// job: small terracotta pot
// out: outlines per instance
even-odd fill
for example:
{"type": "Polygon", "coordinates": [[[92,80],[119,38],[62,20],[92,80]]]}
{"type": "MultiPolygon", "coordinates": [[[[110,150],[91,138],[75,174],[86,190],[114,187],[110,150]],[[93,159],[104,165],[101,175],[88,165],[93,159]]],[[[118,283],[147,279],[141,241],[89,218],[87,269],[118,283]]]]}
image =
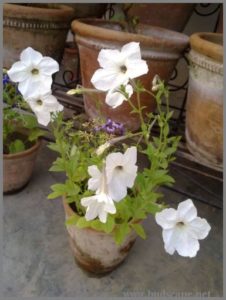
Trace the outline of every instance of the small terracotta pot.
{"type": "MultiPolygon", "coordinates": [[[[126,32],[127,28],[125,23],[114,22],[95,19],[81,19],[72,21],[72,29],[75,34],[75,39],[79,48],[82,83],[84,87],[93,88],[90,80],[95,71],[100,67],[97,60],[98,55],[101,49],[105,48],[114,49],[119,49],[125,44],[132,41],[140,43],[142,58],[146,60],[149,68],[148,74],[139,77],[145,87],[150,91],[153,77],[157,74],[166,81],[169,79],[176,64],[183,51],[188,45],[188,37],[182,34],[157,27],[141,24],[137,27],[137,33],[132,33],[126,32]]],[[[122,123],[131,130],[137,130],[140,125],[140,120],[137,114],[130,114],[131,110],[130,106],[126,101],[121,105],[114,109],[105,104],[105,93],[92,95],[93,94],[84,94],[84,101],[86,113],[93,119],[101,115],[105,118],[110,118],[117,122],[122,123]]],[[[155,100],[146,93],[141,94],[141,105],[146,107],[143,113],[154,111],[156,106],[155,100]]],[[[137,105],[136,94],[131,99],[134,105],[137,105]]]]}
{"type": "MultiPolygon", "coordinates": [[[[134,16],[139,18],[139,22],[155,26],[163,27],[164,28],[177,31],[182,32],[185,26],[193,11],[195,4],[189,3],[133,3],[128,11],[128,16],[134,16]]],[[[121,4],[124,5],[126,4],[121,4]]]]}
{"type": "Polygon", "coordinates": [[[13,154],[3,154],[3,193],[12,193],[21,190],[29,181],[31,177],[34,168],[35,162],[39,149],[41,145],[41,140],[38,140],[32,147],[22,152],[17,153],[13,154]]]}
{"type": "Polygon", "coordinates": [[[18,60],[21,52],[27,47],[31,47],[40,52],[45,56],[50,56],[60,62],[63,54],[65,42],[70,25],[70,21],[72,20],[74,11],[71,7],[55,4],[55,8],[47,8],[47,4],[42,4],[42,8],[39,7],[25,6],[13,4],[3,4],[3,66],[6,68],[10,68],[13,63],[18,60]]]}
{"type": "MultiPolygon", "coordinates": [[[[124,241],[120,246],[116,245],[113,236],[100,231],[95,230],[91,228],[85,228],[81,229],[73,225],[67,225],[67,230],[69,234],[69,242],[75,258],[79,265],[84,269],[89,272],[97,274],[102,274],[107,273],[113,270],[120,264],[124,261],[128,254],[131,248],[135,242],[137,236],[135,232],[131,231],[124,241]]],[[[64,198],[63,203],[65,212],[66,220],[71,216],[75,215],[75,213],[64,198]]]]}
{"type": "Polygon", "coordinates": [[[223,35],[214,33],[195,33],[190,37],[191,49],[189,56],[190,64],[188,94],[187,99],[186,122],[186,137],[188,149],[197,159],[201,163],[218,170],[222,170],[223,152],[223,35]]]}

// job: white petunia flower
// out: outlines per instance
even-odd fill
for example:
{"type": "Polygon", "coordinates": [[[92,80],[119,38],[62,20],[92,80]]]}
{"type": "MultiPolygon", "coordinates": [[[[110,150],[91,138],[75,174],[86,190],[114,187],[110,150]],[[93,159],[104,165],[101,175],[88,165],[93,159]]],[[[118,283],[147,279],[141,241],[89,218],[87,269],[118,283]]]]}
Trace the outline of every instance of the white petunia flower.
{"type": "Polygon", "coordinates": [[[207,221],[197,216],[197,211],[191,199],[187,199],[179,204],[177,210],[171,208],[165,209],[155,215],[156,222],[163,228],[162,234],[165,248],[166,252],[172,255],[176,250],[179,255],[186,257],[195,257],[200,247],[198,239],[199,240],[206,238],[211,228],[207,221]]]}
{"type": "Polygon", "coordinates": [[[97,166],[93,165],[88,168],[88,172],[92,177],[88,182],[88,189],[91,190],[96,191],[96,195],[88,197],[85,197],[81,199],[81,204],[85,207],[87,207],[85,218],[88,221],[92,220],[98,217],[102,223],[106,223],[108,213],[115,214],[116,210],[114,203],[111,197],[109,196],[106,181],[106,177],[105,172],[106,171],[100,172],[97,166]]]}
{"type": "Polygon", "coordinates": [[[51,119],[51,113],[58,112],[63,110],[63,107],[52,94],[48,94],[44,95],[40,95],[39,97],[35,98],[30,98],[26,99],[27,102],[30,106],[32,110],[35,114],[37,118],[39,124],[46,126],[47,126],[51,119]]]}
{"type": "Polygon", "coordinates": [[[37,95],[49,93],[51,89],[52,79],[52,74],[59,71],[59,64],[55,60],[50,57],[43,57],[42,54],[29,47],[22,51],[20,57],[20,61],[14,63],[7,73],[11,81],[18,83],[18,88],[24,98],[33,97],[37,97],[37,95]]]}
{"type": "Polygon", "coordinates": [[[101,67],[100,69],[96,70],[94,74],[91,79],[92,84],[94,85],[96,89],[103,91],[113,90],[121,85],[126,85],[130,79],[136,78],[147,73],[148,71],[148,67],[146,61],[141,59],[141,52],[140,48],[139,43],[135,42],[130,42],[122,47],[121,50],[102,49],[98,56],[98,61],[101,67]]]}
{"type": "Polygon", "coordinates": [[[85,207],[87,207],[85,218],[88,221],[92,220],[98,217],[102,223],[106,223],[108,213],[115,214],[116,210],[113,200],[108,195],[104,193],[100,193],[90,197],[86,197],[81,199],[81,204],[85,207]]]}
{"type": "Polygon", "coordinates": [[[106,96],[105,102],[110,106],[113,108],[115,108],[119,106],[125,101],[130,98],[133,93],[133,89],[131,85],[129,84],[128,83],[125,87],[125,91],[128,95],[128,98],[126,98],[124,94],[119,91],[118,90],[117,88],[112,90],[109,90],[106,96]]]}
{"type": "Polygon", "coordinates": [[[109,154],[106,158],[106,174],[109,194],[113,200],[117,202],[123,199],[127,194],[127,188],[132,188],[134,184],[135,179],[137,175],[137,170],[138,168],[136,164],[137,158],[137,148],[133,146],[133,147],[128,148],[124,154],[120,153],[121,152],[113,153],[109,154]]]}

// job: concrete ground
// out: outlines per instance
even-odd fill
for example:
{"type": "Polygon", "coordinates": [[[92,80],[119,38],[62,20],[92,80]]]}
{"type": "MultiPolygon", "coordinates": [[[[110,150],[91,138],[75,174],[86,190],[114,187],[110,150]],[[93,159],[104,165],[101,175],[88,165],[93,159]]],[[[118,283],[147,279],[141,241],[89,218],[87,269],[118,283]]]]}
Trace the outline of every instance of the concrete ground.
{"type": "MultiPolygon", "coordinates": [[[[32,179],[26,188],[17,194],[4,196],[4,296],[27,297],[34,296],[45,297],[50,296],[69,297],[94,296],[102,297],[113,296],[117,297],[130,296],[136,297],[156,295],[166,296],[170,295],[189,296],[222,296],[223,291],[222,272],[223,253],[222,246],[222,210],[200,202],[195,201],[200,217],[205,217],[211,225],[212,229],[207,239],[200,242],[201,248],[196,258],[192,259],[179,257],[178,255],[170,256],[164,251],[160,228],[151,217],[144,222],[148,237],[146,241],[138,238],[127,259],[119,268],[102,278],[98,278],[84,272],[74,261],[69,245],[67,233],[64,224],[64,214],[61,199],[51,200],[45,199],[50,191],[49,186],[57,181],[64,180],[61,174],[47,172],[49,167],[56,155],[43,145],[38,158],[32,179]]],[[[181,201],[186,199],[184,195],[163,188],[165,196],[165,201],[174,207],[181,201]]],[[[177,184],[185,185],[180,187],[186,189],[186,185],[196,187],[188,180],[184,180],[178,172],[177,184]]]]}

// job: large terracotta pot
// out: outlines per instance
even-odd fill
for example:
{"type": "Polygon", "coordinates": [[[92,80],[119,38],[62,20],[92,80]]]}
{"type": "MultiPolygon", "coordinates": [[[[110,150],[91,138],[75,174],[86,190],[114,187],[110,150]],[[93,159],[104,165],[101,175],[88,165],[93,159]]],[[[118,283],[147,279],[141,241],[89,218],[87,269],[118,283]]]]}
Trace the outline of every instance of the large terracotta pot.
{"type": "Polygon", "coordinates": [[[17,153],[13,154],[3,154],[3,193],[10,193],[18,191],[25,187],[29,181],[31,177],[34,168],[35,162],[39,149],[41,145],[41,140],[38,140],[32,147],[22,152],[17,153]]]}
{"type": "MultiPolygon", "coordinates": [[[[97,274],[102,274],[107,273],[111,271],[124,261],[128,254],[131,248],[135,242],[137,236],[135,232],[131,230],[131,232],[120,246],[116,245],[113,236],[100,231],[97,231],[91,228],[85,228],[81,229],[73,225],[67,225],[67,230],[69,234],[69,240],[72,251],[75,258],[79,265],[84,269],[89,272],[97,274]]],[[[76,214],[67,203],[64,198],[63,203],[65,212],[66,220],[76,214]]]]}
{"type": "Polygon", "coordinates": [[[29,46],[41,52],[45,56],[50,56],[60,62],[61,60],[68,31],[70,27],[70,22],[73,17],[74,10],[68,6],[58,5],[55,4],[54,8],[48,8],[47,4],[42,4],[43,7],[36,7],[12,4],[3,4],[3,66],[6,68],[10,68],[13,63],[17,61],[22,50],[29,46]]]}
{"type": "MultiPolygon", "coordinates": [[[[128,12],[128,16],[130,17],[134,16],[139,18],[139,22],[155,26],[158,26],[172,30],[182,32],[193,11],[195,4],[191,3],[135,3],[125,5],[129,6],[128,12]]],[[[124,5],[126,4],[121,4],[124,5]]]]}
{"type": "Polygon", "coordinates": [[[187,101],[186,122],[186,138],[188,148],[201,163],[216,169],[222,170],[223,152],[223,35],[214,33],[195,33],[190,37],[191,49],[189,56],[190,63],[189,82],[187,101]]]}
{"type": "MultiPolygon", "coordinates": [[[[119,49],[125,44],[132,41],[139,42],[142,50],[142,58],[147,61],[149,68],[149,73],[139,78],[147,89],[150,90],[153,77],[157,74],[166,81],[170,78],[172,71],[183,51],[188,46],[188,37],[183,34],[157,27],[153,27],[148,25],[140,24],[137,29],[137,33],[131,33],[127,32],[126,24],[117,22],[94,19],[85,19],[83,20],[76,20],[72,22],[72,29],[75,34],[75,39],[79,48],[82,82],[83,86],[93,88],[90,81],[93,74],[99,67],[97,60],[98,55],[100,50],[104,48],[119,49]]],[[[114,109],[105,104],[105,94],[98,94],[98,102],[92,95],[88,94],[84,95],[85,110],[91,118],[99,117],[100,111],[103,117],[107,118],[111,118],[116,121],[122,123],[128,128],[132,130],[138,129],[140,125],[139,117],[135,114],[130,114],[131,108],[129,104],[125,102],[120,106],[114,109]]],[[[156,102],[147,94],[143,93],[141,99],[141,105],[146,107],[143,113],[152,111],[156,108],[156,102]]],[[[136,106],[137,101],[135,95],[131,99],[136,106]]]]}

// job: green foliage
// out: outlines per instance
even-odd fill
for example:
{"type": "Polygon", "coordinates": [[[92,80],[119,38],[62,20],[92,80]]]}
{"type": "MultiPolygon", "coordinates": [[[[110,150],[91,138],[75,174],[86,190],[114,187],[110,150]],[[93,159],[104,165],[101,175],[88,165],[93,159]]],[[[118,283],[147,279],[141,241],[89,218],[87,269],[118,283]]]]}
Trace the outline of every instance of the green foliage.
{"type": "Polygon", "coordinates": [[[55,142],[49,144],[49,148],[58,153],[59,157],[52,164],[50,171],[57,172],[64,172],[67,178],[64,184],[55,184],[51,186],[52,192],[48,198],[53,199],[61,196],[66,197],[68,203],[73,203],[77,213],[66,221],[66,226],[75,225],[80,228],[90,228],[112,234],[117,244],[121,244],[129,233],[134,230],[141,238],[146,239],[146,234],[142,224],[142,220],[146,219],[149,214],[154,215],[166,206],[159,201],[163,196],[159,191],[159,186],[170,185],[174,184],[174,180],[169,173],[169,163],[175,159],[174,155],[177,149],[180,137],[170,135],[169,121],[173,113],[168,110],[168,104],[165,111],[161,111],[161,103],[163,96],[168,103],[169,92],[162,81],[159,85],[159,89],[155,95],[158,113],[148,113],[145,117],[141,114],[144,108],[140,104],[140,98],[144,92],[154,95],[145,89],[139,80],[134,88],[137,94],[137,106],[128,99],[133,113],[139,114],[141,122],[141,131],[137,133],[133,133],[127,132],[126,136],[118,140],[118,137],[99,131],[93,129],[101,125],[102,120],[98,120],[87,122],[80,122],[81,127],[75,131],[73,125],[75,121],[79,123],[77,118],[69,121],[63,121],[62,113],[59,113],[52,124],[52,130],[55,137],[55,142]],[[81,205],[81,198],[88,197],[94,195],[94,192],[88,190],[88,181],[90,177],[88,173],[88,166],[95,165],[101,170],[105,158],[109,152],[125,151],[128,146],[124,142],[127,138],[131,138],[130,142],[130,146],[134,145],[149,159],[149,165],[138,173],[133,187],[129,189],[126,197],[119,202],[115,202],[116,214],[108,214],[106,223],[101,223],[99,219],[88,221],[85,218],[86,208],[81,205]],[[101,155],[97,155],[96,149],[100,146],[107,142],[113,145],[105,150],[101,155]],[[151,132],[154,126],[159,127],[159,133],[157,137],[151,132]],[[138,136],[138,140],[132,138],[138,136]],[[116,139],[120,143],[114,143],[116,139]]]}
{"type": "Polygon", "coordinates": [[[23,98],[19,92],[16,85],[9,81],[8,83],[4,83],[3,92],[3,100],[5,104],[3,110],[3,139],[4,153],[17,153],[29,148],[32,144],[36,142],[38,138],[44,135],[45,133],[44,131],[38,128],[38,123],[36,118],[34,115],[22,113],[21,109],[31,112],[29,105],[25,102],[23,98]]]}

